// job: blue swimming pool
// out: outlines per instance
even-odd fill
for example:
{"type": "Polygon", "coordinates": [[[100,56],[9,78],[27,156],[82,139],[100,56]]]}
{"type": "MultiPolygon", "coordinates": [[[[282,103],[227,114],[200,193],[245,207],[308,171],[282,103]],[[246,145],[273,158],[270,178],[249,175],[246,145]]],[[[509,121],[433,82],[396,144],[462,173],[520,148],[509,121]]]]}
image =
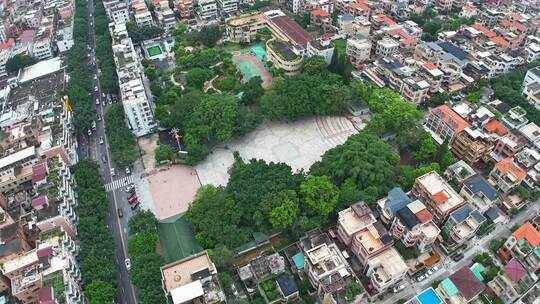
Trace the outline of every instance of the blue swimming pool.
{"type": "Polygon", "coordinates": [[[417,296],[418,300],[421,304],[440,304],[443,302],[431,286],[430,288],[424,291],[417,296]]]}

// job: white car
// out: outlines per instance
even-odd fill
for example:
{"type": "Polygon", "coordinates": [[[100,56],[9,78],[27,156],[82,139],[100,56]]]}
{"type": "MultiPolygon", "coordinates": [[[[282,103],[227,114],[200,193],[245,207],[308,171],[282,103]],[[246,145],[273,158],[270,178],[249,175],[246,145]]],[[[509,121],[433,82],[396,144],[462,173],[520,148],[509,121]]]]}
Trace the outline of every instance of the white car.
{"type": "Polygon", "coordinates": [[[96,99],[95,104],[97,105],[101,104],[100,103],[99,99],[96,99]]]}
{"type": "Polygon", "coordinates": [[[110,172],[111,176],[115,176],[115,168],[111,168],[110,172]]]}
{"type": "Polygon", "coordinates": [[[131,172],[129,168],[130,167],[126,167],[125,171],[126,175],[129,175],[131,172]]]}
{"type": "Polygon", "coordinates": [[[423,275],[422,275],[418,277],[417,280],[419,282],[425,279],[426,277],[423,275]]]}
{"type": "Polygon", "coordinates": [[[97,80],[97,75],[94,75],[94,80],[97,80]]]}
{"type": "Polygon", "coordinates": [[[396,293],[405,288],[405,285],[399,285],[401,286],[394,287],[393,291],[395,292],[393,293],[396,293]]]}
{"type": "Polygon", "coordinates": [[[129,258],[126,258],[125,261],[125,265],[127,270],[129,271],[131,267],[131,262],[129,258]]]}
{"type": "Polygon", "coordinates": [[[431,269],[430,268],[427,272],[428,275],[432,275],[434,271],[431,269]]]}
{"type": "Polygon", "coordinates": [[[435,272],[439,270],[438,266],[435,265],[431,268],[433,272],[435,272]]]}
{"type": "Polygon", "coordinates": [[[88,136],[91,136],[92,134],[91,128],[90,130],[89,128],[87,134],[88,132],[88,136]]]}
{"type": "Polygon", "coordinates": [[[96,92],[98,92],[98,88],[96,85],[94,88],[95,93],[96,92]]]}
{"type": "Polygon", "coordinates": [[[103,144],[104,142],[103,137],[100,137],[99,142],[99,144],[103,144]]]}

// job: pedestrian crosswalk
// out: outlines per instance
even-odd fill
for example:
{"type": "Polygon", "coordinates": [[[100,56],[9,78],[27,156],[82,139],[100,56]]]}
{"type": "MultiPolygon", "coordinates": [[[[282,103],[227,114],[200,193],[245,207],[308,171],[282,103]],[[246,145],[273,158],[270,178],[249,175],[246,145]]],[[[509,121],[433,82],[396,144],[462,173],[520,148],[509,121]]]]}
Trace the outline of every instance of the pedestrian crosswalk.
{"type": "Polygon", "coordinates": [[[105,189],[107,192],[116,190],[120,188],[125,187],[132,183],[133,183],[133,179],[132,175],[129,175],[129,176],[116,180],[113,181],[105,185],[105,189]]]}

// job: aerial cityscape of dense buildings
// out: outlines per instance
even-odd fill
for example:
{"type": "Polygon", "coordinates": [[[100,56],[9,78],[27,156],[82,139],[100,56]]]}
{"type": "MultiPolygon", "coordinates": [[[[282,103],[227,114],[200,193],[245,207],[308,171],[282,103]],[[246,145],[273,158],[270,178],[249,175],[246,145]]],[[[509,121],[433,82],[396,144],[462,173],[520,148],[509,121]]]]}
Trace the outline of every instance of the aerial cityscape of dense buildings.
{"type": "Polygon", "coordinates": [[[395,0],[45,0],[0,0],[0,303],[34,304],[169,303],[323,303],[442,304],[493,303],[540,304],[540,2],[527,0],[435,1],[395,0]]]}

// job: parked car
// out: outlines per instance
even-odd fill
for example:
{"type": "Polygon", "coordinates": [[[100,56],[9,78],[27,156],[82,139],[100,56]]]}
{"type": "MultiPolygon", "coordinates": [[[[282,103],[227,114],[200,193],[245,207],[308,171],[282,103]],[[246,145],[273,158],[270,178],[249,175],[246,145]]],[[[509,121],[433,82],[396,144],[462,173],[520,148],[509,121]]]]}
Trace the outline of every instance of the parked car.
{"type": "Polygon", "coordinates": [[[128,186],[125,190],[126,193],[132,193],[134,191],[134,187],[130,186],[128,186]]]}
{"type": "Polygon", "coordinates": [[[426,278],[425,275],[420,275],[417,279],[418,282],[420,282],[426,278]]]}
{"type": "Polygon", "coordinates": [[[100,103],[99,99],[96,99],[95,103],[96,105],[100,105],[100,103]]]}
{"type": "Polygon", "coordinates": [[[393,288],[393,292],[396,293],[405,288],[405,285],[400,285],[398,286],[397,286],[393,288]]]}
{"type": "Polygon", "coordinates": [[[117,213],[119,218],[122,218],[123,217],[123,213],[121,208],[118,208],[118,209],[117,213]]]}
{"type": "Polygon", "coordinates": [[[90,130],[89,128],[87,132],[88,136],[91,136],[92,134],[91,128],[90,130]]]}
{"type": "Polygon", "coordinates": [[[103,137],[100,137],[99,140],[99,144],[103,144],[104,142],[103,137]]]}
{"type": "Polygon", "coordinates": [[[134,210],[138,208],[140,203],[140,202],[137,201],[135,204],[131,205],[131,210],[134,210]]]}
{"type": "Polygon", "coordinates": [[[125,171],[126,175],[129,175],[131,172],[129,168],[130,167],[126,167],[125,171]]]}
{"type": "Polygon", "coordinates": [[[439,270],[439,267],[435,265],[430,269],[434,270],[432,271],[435,272],[439,270]]]}
{"type": "Polygon", "coordinates": [[[130,270],[131,266],[131,262],[129,258],[126,258],[125,261],[125,265],[127,270],[130,270]]]}
{"type": "Polygon", "coordinates": [[[111,176],[115,176],[115,168],[111,168],[110,172],[111,176]]]}
{"type": "Polygon", "coordinates": [[[432,269],[428,269],[427,272],[428,276],[429,275],[433,274],[433,270],[432,269]]]}
{"type": "Polygon", "coordinates": [[[94,130],[95,132],[97,125],[95,121],[94,122],[93,120],[91,124],[92,130],[94,130]]]}
{"type": "Polygon", "coordinates": [[[98,90],[98,86],[95,86],[94,89],[95,92],[98,92],[99,88],[98,90]]]}
{"type": "Polygon", "coordinates": [[[464,254],[462,253],[460,253],[452,257],[453,261],[455,261],[456,262],[461,260],[462,258],[463,260],[464,254]]]}
{"type": "Polygon", "coordinates": [[[134,194],[128,198],[128,204],[133,204],[137,202],[138,200],[137,196],[134,194]]]}
{"type": "Polygon", "coordinates": [[[98,113],[96,116],[97,121],[101,121],[101,117],[98,113]]]}

